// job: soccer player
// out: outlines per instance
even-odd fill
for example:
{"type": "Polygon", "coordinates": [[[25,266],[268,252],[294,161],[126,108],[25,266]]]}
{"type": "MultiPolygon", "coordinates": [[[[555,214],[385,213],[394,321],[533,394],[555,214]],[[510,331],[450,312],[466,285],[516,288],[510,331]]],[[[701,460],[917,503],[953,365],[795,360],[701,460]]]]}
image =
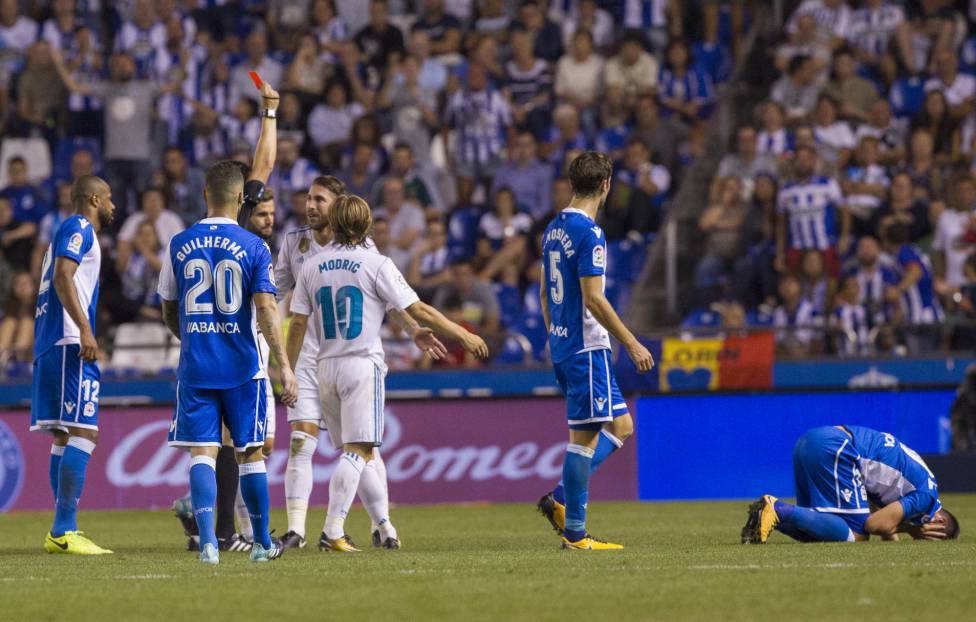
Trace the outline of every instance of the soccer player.
{"type": "Polygon", "coordinates": [[[622,344],[640,372],[649,372],[654,363],[650,353],[625,326],[604,295],[606,258],[606,243],[603,231],[595,222],[598,211],[605,201],[611,186],[612,162],[605,154],[587,150],[572,161],[569,173],[573,195],[569,205],[550,222],[542,237],[544,277],[540,290],[540,302],[549,335],[549,344],[557,381],[567,398],[567,412],[570,430],[561,483],[539,501],[537,507],[561,535],[563,548],[582,550],[623,549],[621,545],[601,541],[586,533],[585,518],[590,474],[633,433],[633,423],[614,377],[610,361],[610,333],[622,344]]]}
{"type": "Polygon", "coordinates": [[[101,255],[97,234],[101,227],[110,224],[115,207],[109,185],[98,177],[86,175],[78,178],[71,186],[71,202],[75,212],[61,224],[44,255],[35,313],[35,332],[30,429],[46,431],[53,435],[49,476],[55,500],[54,522],[45,540],[44,548],[48,553],[90,555],[109,554],[113,552],[95,544],[77,529],[77,507],[85,482],[87,466],[98,439],[98,416],[100,373],[96,360],[98,348],[94,333],[101,255]]]}
{"type": "MultiPolygon", "coordinates": [[[[309,329],[295,368],[299,390],[297,403],[288,409],[288,421],[292,428],[288,463],[285,478],[285,489],[288,530],[281,539],[286,548],[303,548],[305,544],[305,529],[308,503],[313,483],[312,459],[317,447],[319,430],[325,426],[319,396],[316,356],[318,327],[314,324],[309,329]]],[[[288,233],[285,237],[277,259],[275,273],[279,299],[283,299],[292,289],[305,261],[327,249],[333,239],[327,217],[330,205],[347,190],[342,182],[333,176],[319,176],[312,182],[306,197],[306,212],[309,225],[288,233]]],[[[376,547],[399,549],[398,534],[387,515],[389,503],[385,464],[377,447],[366,467],[377,472],[378,478],[368,477],[360,479],[359,496],[371,519],[372,544],[376,547]],[[378,481],[383,485],[378,487],[372,485],[378,481]]],[[[398,309],[389,309],[389,313],[405,330],[427,356],[436,359],[446,355],[446,350],[429,329],[420,327],[409,315],[398,309]]],[[[367,238],[365,249],[377,252],[371,240],[367,238]]]]}
{"type": "Polygon", "coordinates": [[[389,258],[367,248],[372,220],[369,205],[359,196],[342,195],[333,202],[327,215],[334,242],[327,250],[306,261],[298,277],[291,304],[292,317],[287,346],[289,361],[298,361],[310,315],[315,328],[319,394],[333,447],[344,450],[330,480],[328,513],[318,547],[324,550],[352,553],[359,551],[345,533],[344,522],[362,478],[373,479],[373,487],[382,486],[376,471],[365,467],[374,460],[374,449],[382,444],[383,430],[385,364],[380,332],[384,314],[391,307],[404,310],[417,322],[458,341],[475,356],[485,358],[489,352],[483,339],[448,320],[439,312],[421,301],[389,258]]]}
{"type": "Polygon", "coordinates": [[[802,435],[794,447],[793,464],[797,502],[794,506],[766,494],[750,506],[741,539],[744,544],[766,543],[773,528],[800,542],[850,542],[867,540],[872,534],[893,540],[898,532],[906,532],[916,539],[940,540],[958,538],[959,525],[954,516],[942,506],[935,477],[919,455],[890,434],[863,427],[839,425],[814,428],[802,435]]]}
{"type": "Polygon", "coordinates": [[[213,516],[216,493],[215,459],[222,441],[221,423],[227,426],[240,462],[240,487],[251,518],[255,540],[249,559],[263,563],[279,557],[283,549],[272,542],[268,529],[269,498],[266,469],[261,450],[264,444],[266,421],[266,371],[260,357],[257,339],[257,323],[281,367],[282,401],[293,405],[297,391],[296,379],[285,356],[276,300],[271,254],[266,242],[237,225],[238,213],[243,202],[245,179],[236,163],[222,161],[208,169],[204,191],[209,216],[172,239],[160,276],[158,292],[163,300],[164,323],[182,340],[175,411],[168,438],[170,446],[190,448],[190,489],[195,518],[200,532],[200,560],[208,564],[220,563],[213,516]]]}

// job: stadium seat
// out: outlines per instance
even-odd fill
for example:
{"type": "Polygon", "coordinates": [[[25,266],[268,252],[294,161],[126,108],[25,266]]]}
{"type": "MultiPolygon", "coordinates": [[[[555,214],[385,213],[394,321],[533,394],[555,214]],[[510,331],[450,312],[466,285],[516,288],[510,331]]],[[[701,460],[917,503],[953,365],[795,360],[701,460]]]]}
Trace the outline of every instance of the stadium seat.
{"type": "Polygon", "coordinates": [[[39,184],[52,175],[52,159],[47,142],[40,138],[5,138],[0,146],[0,187],[5,187],[9,184],[7,169],[7,162],[13,157],[18,156],[24,159],[27,165],[29,181],[34,184],[39,184]]]}
{"type": "Polygon", "coordinates": [[[156,373],[167,367],[175,367],[171,360],[174,349],[178,360],[179,348],[170,347],[171,338],[168,329],[161,324],[151,323],[127,323],[119,326],[116,331],[110,366],[120,372],[131,370],[143,373],[156,373]]]}

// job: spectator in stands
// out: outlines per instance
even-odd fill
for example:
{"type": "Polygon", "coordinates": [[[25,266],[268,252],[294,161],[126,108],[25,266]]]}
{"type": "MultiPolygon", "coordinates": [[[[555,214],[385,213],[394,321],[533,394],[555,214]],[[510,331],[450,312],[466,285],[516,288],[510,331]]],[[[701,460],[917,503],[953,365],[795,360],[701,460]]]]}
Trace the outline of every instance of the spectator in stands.
{"type": "Polygon", "coordinates": [[[312,0],[309,12],[312,23],[312,32],[326,61],[334,63],[343,43],[349,39],[349,31],[346,23],[342,16],[338,14],[334,0],[312,0]]]}
{"type": "Polygon", "coordinates": [[[166,208],[165,197],[161,190],[155,189],[148,189],[140,195],[140,210],[127,218],[119,231],[117,244],[116,267],[119,273],[123,274],[133,251],[137,249],[136,244],[147,240],[137,240],[138,231],[141,224],[147,222],[154,226],[156,242],[164,249],[168,249],[171,238],[185,229],[182,219],[176,214],[166,208]]]}
{"type": "Polygon", "coordinates": [[[579,112],[576,108],[568,104],[561,104],[555,108],[553,116],[553,124],[549,131],[546,143],[542,146],[541,151],[543,155],[552,165],[555,171],[560,171],[571,162],[570,153],[574,150],[584,150],[589,148],[589,141],[583,129],[579,112]]]}
{"type": "Polygon", "coordinates": [[[370,235],[375,245],[378,252],[383,255],[389,256],[390,244],[390,234],[389,223],[381,210],[373,215],[373,224],[370,235]]]}
{"type": "Polygon", "coordinates": [[[409,266],[410,261],[426,228],[426,220],[422,209],[417,205],[406,200],[404,183],[402,179],[390,177],[384,182],[383,193],[382,212],[388,223],[390,240],[389,255],[401,272],[406,272],[409,266]]]}
{"type": "Polygon", "coordinates": [[[939,90],[943,93],[951,115],[957,119],[961,119],[974,110],[976,103],[976,78],[970,75],[960,73],[958,58],[954,49],[946,45],[937,49],[934,56],[935,75],[925,83],[925,91],[939,90]]]}
{"type": "Polygon", "coordinates": [[[35,42],[38,32],[38,24],[28,16],[21,14],[17,0],[1,0],[0,5],[0,36],[2,36],[4,52],[0,56],[0,91],[6,96],[12,85],[11,80],[22,69],[27,49],[35,42]]]}
{"type": "Polygon", "coordinates": [[[64,220],[74,213],[71,197],[71,184],[67,182],[62,182],[57,185],[55,208],[47,213],[38,225],[36,242],[33,246],[30,263],[30,274],[38,281],[40,280],[43,258],[57,229],[64,220]]]}
{"type": "Polygon", "coordinates": [[[803,356],[814,352],[816,344],[813,340],[816,331],[822,321],[809,301],[803,297],[800,280],[792,274],[785,274],[779,278],[778,292],[781,304],[773,311],[773,324],[776,328],[776,348],[778,356],[803,356]]]}
{"type": "Polygon", "coordinates": [[[960,158],[960,139],[959,122],[951,113],[947,105],[946,97],[943,91],[936,89],[926,92],[921,114],[913,120],[912,129],[924,129],[933,137],[934,162],[937,167],[944,167],[954,163],[960,158]]]}
{"type": "MultiPolygon", "coordinates": [[[[689,127],[674,117],[662,118],[659,113],[659,106],[656,98],[651,95],[643,95],[637,98],[634,114],[634,124],[631,135],[638,138],[648,145],[654,157],[655,161],[663,166],[672,174],[676,174],[678,170],[679,157],[690,137],[689,127]]],[[[625,146],[623,140],[621,147],[625,146]]]]}
{"type": "Polygon", "coordinates": [[[782,158],[788,155],[792,148],[792,139],[785,125],[785,112],[781,104],[770,99],[762,104],[760,113],[761,129],[757,136],[756,152],[760,155],[771,156],[777,158],[782,158]]]}
{"type": "Polygon", "coordinates": [[[536,0],[522,0],[517,11],[517,19],[514,26],[527,30],[534,36],[534,52],[536,56],[550,63],[555,63],[564,52],[561,28],[545,15],[543,4],[536,0]]]}
{"type": "Polygon", "coordinates": [[[907,225],[897,222],[889,225],[883,234],[885,249],[895,260],[899,280],[897,284],[889,287],[886,291],[886,298],[890,304],[901,304],[905,307],[904,320],[908,328],[905,337],[910,352],[919,353],[931,351],[938,348],[941,330],[938,324],[944,321],[944,313],[935,292],[930,260],[920,248],[910,242],[909,235],[910,231],[907,225]]]}
{"type": "Polygon", "coordinates": [[[259,93],[255,88],[249,74],[252,70],[256,72],[271,85],[282,85],[284,76],[284,69],[282,65],[268,54],[268,39],[266,30],[261,26],[255,26],[247,36],[244,42],[244,58],[232,69],[230,78],[231,90],[231,100],[228,104],[233,105],[239,97],[246,97],[257,100],[259,93]]]}
{"type": "Polygon", "coordinates": [[[817,102],[819,87],[815,80],[817,69],[811,57],[802,55],[794,58],[790,61],[787,74],[780,78],[772,87],[771,98],[785,108],[787,118],[791,123],[805,120],[813,110],[817,102]]]}
{"type": "Polygon", "coordinates": [[[511,23],[511,18],[508,14],[505,0],[482,0],[478,7],[478,17],[472,26],[475,33],[488,35],[499,43],[504,43],[508,37],[508,33],[511,23]]]}
{"type": "Polygon", "coordinates": [[[8,185],[0,191],[0,196],[10,202],[13,210],[13,219],[20,222],[38,223],[49,210],[49,206],[46,202],[40,189],[30,183],[28,170],[26,161],[21,156],[13,156],[7,161],[8,179],[8,185]]]}
{"type": "Polygon", "coordinates": [[[329,61],[325,55],[320,54],[318,44],[313,34],[308,33],[300,37],[298,49],[285,73],[285,79],[282,88],[296,91],[310,98],[316,97],[324,91],[326,80],[333,71],[334,61],[329,61]]]}
{"type": "Polygon", "coordinates": [[[391,71],[378,98],[378,106],[389,107],[393,121],[393,133],[396,140],[409,145],[412,151],[417,153],[421,161],[430,162],[430,142],[431,130],[437,127],[439,123],[437,111],[437,92],[423,87],[421,83],[421,66],[418,58],[408,54],[400,64],[391,64],[391,71]]]}
{"type": "Polygon", "coordinates": [[[774,261],[776,253],[776,227],[777,215],[776,202],[778,191],[776,178],[766,175],[760,175],[755,180],[755,187],[752,197],[752,207],[744,227],[743,246],[746,252],[736,261],[733,270],[731,284],[732,298],[752,309],[761,305],[770,305],[775,298],[777,289],[777,274],[774,268],[774,261]]]}
{"type": "Polygon", "coordinates": [[[808,146],[799,146],[796,151],[793,164],[794,180],[780,189],[777,201],[777,249],[776,264],[779,271],[798,271],[803,252],[807,250],[817,250],[823,254],[828,274],[837,275],[839,268],[838,250],[842,256],[849,246],[850,216],[844,205],[844,198],[839,185],[834,179],[816,175],[817,158],[814,150],[808,146]],[[838,218],[842,221],[839,230],[837,224],[838,218]]]}
{"type": "MultiPolygon", "coordinates": [[[[315,177],[319,175],[318,170],[312,162],[301,156],[297,143],[293,139],[286,138],[278,140],[276,167],[268,183],[274,190],[276,196],[284,197],[291,196],[292,191],[299,190],[305,193],[315,177]]],[[[369,155],[373,154],[370,149],[369,155]]]]}
{"type": "Polygon", "coordinates": [[[423,8],[412,27],[413,31],[421,30],[427,33],[430,40],[432,54],[439,56],[453,54],[458,54],[461,50],[462,25],[459,19],[445,10],[445,0],[423,0],[422,4],[423,8]]]}
{"type": "Polygon", "coordinates": [[[57,125],[64,108],[66,93],[64,86],[53,64],[50,45],[45,41],[39,41],[29,48],[27,54],[26,69],[21,73],[18,81],[17,100],[16,135],[28,136],[35,132],[41,133],[53,149],[57,136],[57,125]]]}
{"type": "Polygon", "coordinates": [[[891,83],[895,78],[899,61],[903,64],[908,74],[915,74],[918,70],[915,65],[912,29],[901,6],[887,0],[864,0],[859,8],[853,11],[846,37],[853,46],[858,62],[873,75],[879,77],[886,83],[891,83]]]}
{"type": "Polygon", "coordinates": [[[858,241],[854,267],[847,274],[858,280],[858,303],[864,306],[868,313],[868,319],[872,327],[881,328],[901,321],[901,301],[889,302],[887,295],[888,288],[898,285],[899,279],[895,271],[881,261],[881,248],[877,238],[870,236],[864,236],[858,241]]]}
{"type": "Polygon", "coordinates": [[[533,54],[533,34],[526,30],[517,30],[510,36],[512,57],[504,66],[506,87],[505,92],[509,100],[515,125],[529,130],[537,137],[543,136],[550,122],[553,81],[553,74],[549,63],[533,54]]]}
{"type": "Polygon", "coordinates": [[[841,46],[850,26],[851,12],[845,0],[804,0],[796,9],[790,17],[785,30],[791,34],[796,32],[799,21],[806,15],[812,16],[815,20],[819,37],[833,49],[841,46]]]}
{"type": "Polygon", "coordinates": [[[849,124],[845,121],[838,119],[837,112],[837,102],[827,94],[819,96],[813,116],[813,132],[818,145],[818,153],[826,165],[830,166],[832,171],[841,172],[847,167],[855,147],[854,136],[849,124]]]}
{"type": "Polygon", "coordinates": [[[296,92],[281,92],[281,101],[278,109],[277,132],[278,137],[282,139],[289,139],[295,142],[301,150],[307,150],[311,142],[307,134],[307,124],[304,114],[302,101],[296,92]]]}
{"type": "Polygon", "coordinates": [[[666,52],[666,61],[659,78],[658,92],[664,114],[677,114],[686,123],[694,124],[711,116],[713,102],[715,95],[711,78],[692,64],[692,59],[687,45],[681,39],[669,42],[666,52]]]}
{"type": "Polygon", "coordinates": [[[0,197],[0,260],[4,261],[15,270],[28,270],[30,266],[31,251],[35,235],[37,231],[37,222],[30,220],[19,220],[10,200],[5,197],[0,197]]]}
{"type": "Polygon", "coordinates": [[[730,177],[740,178],[740,191],[751,195],[754,178],[760,174],[775,175],[777,171],[777,163],[774,158],[759,153],[756,128],[749,126],[742,126],[736,131],[734,147],[735,151],[724,156],[721,161],[710,194],[713,201],[718,199],[722,179],[730,177]]]}
{"type": "Polygon", "coordinates": [[[366,65],[374,70],[380,75],[384,75],[391,58],[401,56],[405,53],[405,47],[403,34],[400,29],[390,23],[387,0],[369,0],[369,23],[355,35],[354,40],[359,52],[364,56],[366,65]]]}
{"type": "Polygon", "coordinates": [[[633,106],[638,96],[649,93],[653,94],[657,87],[659,75],[659,66],[657,60],[644,50],[644,38],[642,34],[630,31],[624,34],[619,43],[620,47],[619,53],[608,60],[605,66],[604,81],[606,88],[620,88],[625,96],[625,100],[628,106],[633,106]]]}
{"type": "Polygon", "coordinates": [[[943,193],[943,177],[941,171],[935,162],[934,147],[934,136],[926,129],[919,128],[912,131],[907,165],[903,169],[911,178],[915,196],[921,199],[933,200],[941,198],[943,193]]]}
{"type": "MultiPolygon", "coordinates": [[[[370,146],[371,152],[369,167],[369,172],[374,175],[379,175],[387,171],[389,167],[389,156],[383,144],[377,117],[372,114],[367,114],[355,120],[353,124],[350,139],[352,145],[364,144],[370,146]]],[[[347,167],[351,161],[354,147],[347,147],[342,154],[340,160],[342,167],[347,167]]]]}
{"type": "Polygon", "coordinates": [[[463,311],[463,319],[473,326],[474,330],[488,340],[497,342],[500,329],[500,314],[499,305],[491,286],[477,278],[473,265],[467,260],[459,260],[452,263],[451,267],[452,279],[437,290],[433,300],[433,306],[448,311],[448,302],[456,296],[460,299],[460,306],[463,311]]]}
{"type": "Polygon", "coordinates": [[[11,362],[29,365],[33,359],[33,347],[36,285],[27,271],[19,271],[14,273],[9,293],[5,291],[3,307],[0,311],[0,377],[5,375],[11,362]]]}
{"type": "Polygon", "coordinates": [[[744,240],[743,231],[751,206],[744,201],[742,182],[738,175],[721,178],[719,184],[718,201],[707,208],[700,217],[698,223],[699,229],[704,237],[703,249],[695,271],[694,283],[698,300],[697,306],[703,307],[721,299],[733,261],[741,255],[744,240]]]}
{"type": "Polygon", "coordinates": [[[846,205],[852,217],[852,230],[855,236],[867,235],[875,233],[882,202],[887,196],[890,183],[886,169],[877,162],[877,139],[868,135],[862,137],[857,147],[853,163],[844,171],[840,181],[842,191],[847,198],[846,205]]]}
{"type": "Polygon", "coordinates": [[[661,223],[663,202],[670,185],[670,174],[663,166],[652,164],[649,147],[638,138],[632,138],[627,141],[624,159],[616,165],[614,183],[603,213],[601,222],[606,234],[607,239],[611,241],[631,237],[636,241],[643,239],[644,234],[656,232],[661,223]]]}
{"type": "Polygon", "coordinates": [[[352,148],[352,152],[347,166],[337,172],[336,176],[346,185],[347,193],[367,198],[374,189],[378,175],[374,173],[371,166],[374,154],[374,149],[372,145],[365,143],[356,143],[352,148]]]}
{"type": "Polygon", "coordinates": [[[857,74],[857,64],[852,50],[845,46],[836,50],[833,55],[833,67],[832,78],[823,91],[838,103],[839,116],[847,121],[858,123],[868,120],[871,107],[878,99],[878,93],[873,83],[857,74]]]}
{"type": "MultiPolygon", "coordinates": [[[[467,47],[467,57],[456,67],[455,73],[463,79],[468,65],[473,64],[480,64],[488,70],[489,84],[505,92],[505,88],[507,81],[505,69],[498,43],[492,36],[481,36],[474,39],[467,47]]],[[[453,82],[452,88],[447,90],[453,90],[453,82]]]]}
{"type": "Polygon", "coordinates": [[[971,173],[962,173],[953,179],[952,190],[948,204],[949,208],[942,211],[938,219],[932,244],[932,257],[935,277],[942,287],[958,288],[965,284],[963,269],[967,258],[974,252],[976,240],[972,233],[976,227],[976,180],[971,173]]]}
{"type": "Polygon", "coordinates": [[[426,233],[413,254],[406,275],[408,281],[422,299],[429,301],[433,296],[437,289],[450,281],[451,277],[449,266],[449,259],[446,228],[440,219],[435,218],[428,220],[426,233]]]}
{"type": "Polygon", "coordinates": [[[532,219],[528,214],[518,211],[517,196],[510,187],[500,187],[494,194],[492,210],[484,214],[479,221],[478,230],[477,261],[481,266],[480,279],[490,282],[507,266],[511,265],[519,267],[524,263],[524,255],[526,251],[527,236],[532,228],[532,219]]]}
{"type": "Polygon", "coordinates": [[[871,235],[876,235],[894,221],[902,222],[910,226],[910,240],[915,243],[933,233],[933,212],[927,200],[920,199],[914,196],[911,178],[907,173],[899,172],[892,177],[890,188],[886,202],[877,213],[878,221],[870,227],[873,231],[871,235]]]}
{"type": "Polygon", "coordinates": [[[497,90],[489,87],[486,67],[474,64],[468,68],[466,88],[460,89],[452,95],[447,105],[446,125],[457,132],[457,143],[454,153],[450,154],[454,171],[457,176],[459,204],[468,204],[475,185],[481,182],[490,181],[500,164],[505,133],[512,123],[511,111],[506,101],[497,90]]]}
{"type": "Polygon", "coordinates": [[[905,129],[902,124],[893,119],[890,104],[884,99],[878,99],[872,106],[869,117],[868,122],[860,125],[855,133],[855,138],[858,142],[865,136],[873,136],[878,140],[879,162],[887,166],[892,166],[903,161],[906,153],[905,144],[905,129]]]}
{"type": "Polygon", "coordinates": [[[613,17],[599,5],[597,0],[580,0],[574,9],[561,20],[562,26],[563,42],[567,48],[574,47],[577,34],[583,32],[589,33],[590,47],[599,50],[603,50],[607,48],[613,43],[614,27],[613,17]]]}
{"type": "Polygon", "coordinates": [[[444,65],[439,59],[431,57],[429,36],[422,29],[410,32],[409,45],[409,53],[416,57],[420,65],[419,85],[425,90],[439,94],[443,92],[448,82],[448,72],[444,65]]]}
{"type": "Polygon", "coordinates": [[[551,190],[553,175],[552,167],[542,162],[537,155],[537,144],[532,132],[524,131],[515,135],[509,145],[509,160],[500,166],[493,180],[491,193],[496,196],[501,188],[507,188],[513,193],[517,203],[517,207],[528,212],[532,218],[538,220],[543,218],[552,211],[551,190]]]}
{"type": "Polygon", "coordinates": [[[154,177],[153,186],[162,191],[168,209],[182,219],[184,226],[188,227],[204,217],[206,213],[206,207],[203,196],[204,174],[199,168],[190,166],[181,150],[175,146],[170,146],[163,153],[161,170],[154,177]]]}
{"type": "Polygon", "coordinates": [[[353,124],[366,111],[360,103],[350,99],[347,86],[343,81],[335,80],[327,86],[322,102],[315,106],[308,118],[307,132],[322,161],[330,163],[334,167],[338,162],[338,156],[349,139],[353,124]]]}
{"type": "MultiPolygon", "coordinates": [[[[593,36],[587,30],[581,30],[573,34],[568,45],[569,51],[560,58],[557,64],[555,80],[555,94],[560,100],[571,104],[581,110],[593,108],[598,102],[601,91],[604,67],[603,58],[593,52],[594,45],[593,36]]],[[[587,4],[593,4],[593,0],[587,0],[587,4]]]]}
{"type": "Polygon", "coordinates": [[[135,64],[136,80],[155,80],[161,78],[160,72],[168,69],[165,63],[166,35],[166,26],[157,18],[151,0],[135,0],[132,4],[131,19],[122,23],[114,41],[114,52],[130,55],[135,64]]]}
{"type": "Polygon", "coordinates": [[[833,338],[835,350],[843,356],[853,356],[870,354],[870,323],[868,311],[860,301],[860,289],[858,280],[854,275],[843,277],[830,318],[829,324],[833,330],[833,338]]]}
{"type": "Polygon", "coordinates": [[[122,295],[133,303],[132,307],[138,306],[138,319],[161,320],[160,304],[155,290],[162,264],[163,253],[167,252],[157,236],[158,226],[155,227],[147,220],[141,222],[135,231],[127,261],[118,266],[122,285],[122,295]]]}
{"type": "Polygon", "coordinates": [[[812,14],[801,15],[797,21],[796,30],[790,34],[788,40],[776,49],[774,60],[774,67],[781,72],[786,72],[794,60],[799,57],[807,57],[811,59],[818,77],[825,72],[830,63],[831,55],[830,46],[819,35],[816,20],[812,14]]]}
{"type": "Polygon", "coordinates": [[[825,316],[832,298],[831,294],[834,287],[834,281],[828,279],[825,269],[823,257],[817,250],[807,250],[802,255],[800,274],[801,290],[803,298],[810,303],[817,315],[825,316]]]}

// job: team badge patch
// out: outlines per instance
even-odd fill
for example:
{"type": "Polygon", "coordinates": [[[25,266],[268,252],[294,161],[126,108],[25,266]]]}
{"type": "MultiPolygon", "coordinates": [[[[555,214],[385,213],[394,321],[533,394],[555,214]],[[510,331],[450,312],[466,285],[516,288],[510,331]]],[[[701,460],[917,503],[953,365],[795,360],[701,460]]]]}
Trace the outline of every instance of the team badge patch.
{"type": "Polygon", "coordinates": [[[83,415],[89,418],[95,415],[95,404],[91,402],[87,402],[83,410],[83,415]]]}
{"type": "Polygon", "coordinates": [[[598,245],[593,248],[592,257],[592,262],[595,267],[605,268],[606,257],[605,254],[605,249],[602,245],[598,245]]]}
{"type": "Polygon", "coordinates": [[[299,242],[298,249],[300,253],[305,253],[309,250],[310,246],[310,240],[306,237],[302,237],[299,242]]]}
{"type": "Polygon", "coordinates": [[[72,235],[68,242],[67,249],[70,252],[75,254],[80,253],[83,241],[83,238],[81,234],[76,232],[76,233],[72,235]]]}

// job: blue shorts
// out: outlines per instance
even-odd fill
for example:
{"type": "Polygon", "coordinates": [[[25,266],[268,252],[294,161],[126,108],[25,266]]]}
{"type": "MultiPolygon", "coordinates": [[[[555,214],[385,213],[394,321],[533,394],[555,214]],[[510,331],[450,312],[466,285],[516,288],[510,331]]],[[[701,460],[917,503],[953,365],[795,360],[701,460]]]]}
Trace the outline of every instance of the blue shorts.
{"type": "Polygon", "coordinates": [[[100,372],[96,362],[82,361],[79,355],[80,347],[77,343],[53,347],[36,359],[33,364],[31,411],[31,430],[65,431],[70,427],[98,430],[100,372]]]}
{"type": "Polygon", "coordinates": [[[222,424],[228,428],[233,445],[237,451],[243,451],[247,448],[263,445],[265,440],[267,409],[267,388],[265,379],[252,379],[237,387],[226,389],[197,388],[178,383],[176,404],[168,438],[168,445],[176,447],[213,446],[218,447],[222,445],[222,424]]]}
{"type": "Polygon", "coordinates": [[[570,428],[584,430],[600,429],[602,425],[628,413],[628,407],[617,385],[610,362],[610,350],[600,350],[578,353],[554,365],[556,379],[567,400],[567,415],[570,428]]]}
{"type": "Polygon", "coordinates": [[[796,488],[797,505],[818,511],[837,515],[844,519],[855,534],[863,534],[865,522],[870,514],[870,507],[859,466],[860,456],[853,446],[851,437],[842,429],[827,426],[809,430],[796,442],[793,454],[793,466],[796,488]]]}

